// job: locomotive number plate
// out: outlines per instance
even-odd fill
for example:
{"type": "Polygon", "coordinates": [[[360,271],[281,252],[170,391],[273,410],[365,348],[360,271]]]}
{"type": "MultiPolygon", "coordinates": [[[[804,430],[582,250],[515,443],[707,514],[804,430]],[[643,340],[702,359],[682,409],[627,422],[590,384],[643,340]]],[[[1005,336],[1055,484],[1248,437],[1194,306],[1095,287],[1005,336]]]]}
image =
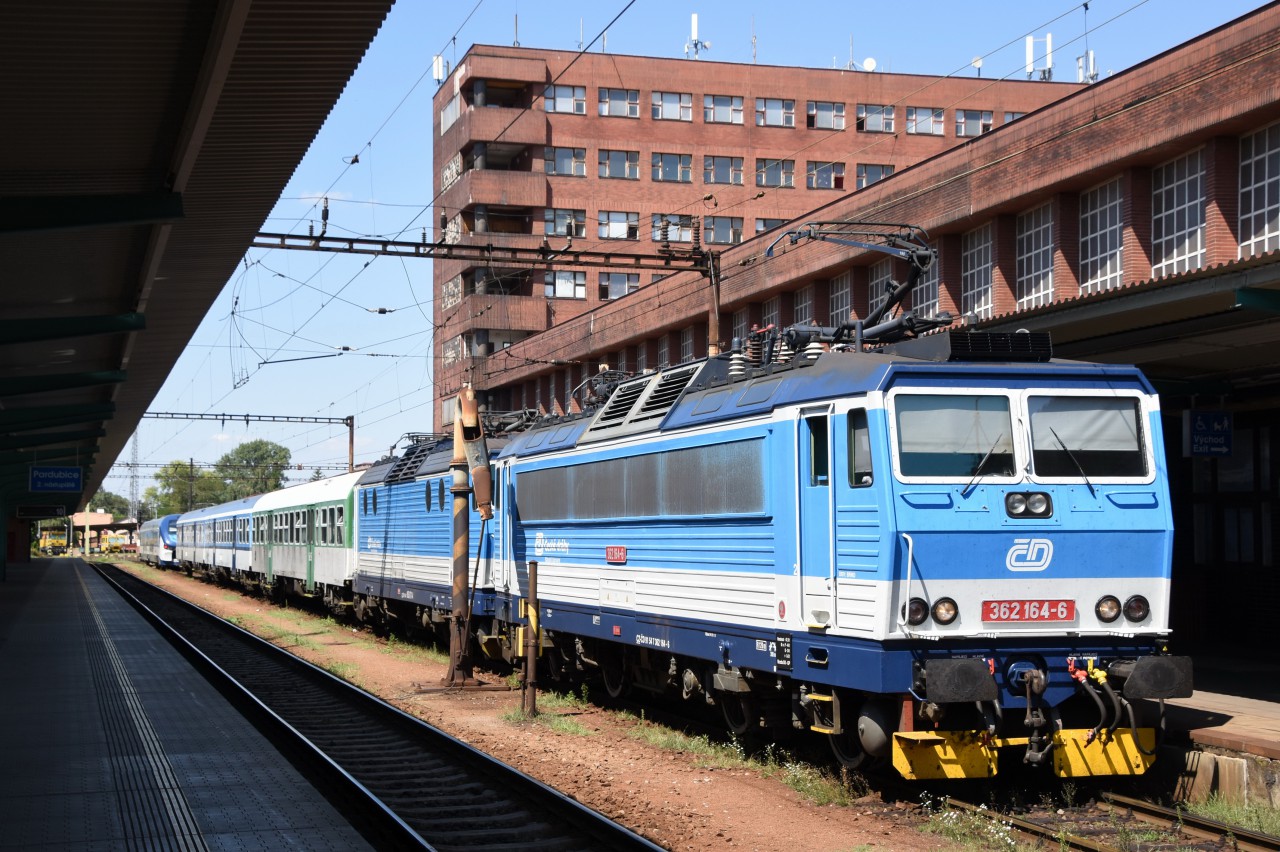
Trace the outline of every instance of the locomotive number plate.
{"type": "Polygon", "coordinates": [[[987,622],[1048,622],[1071,621],[1075,619],[1075,605],[1073,600],[986,600],[982,606],[982,621],[987,622]]]}

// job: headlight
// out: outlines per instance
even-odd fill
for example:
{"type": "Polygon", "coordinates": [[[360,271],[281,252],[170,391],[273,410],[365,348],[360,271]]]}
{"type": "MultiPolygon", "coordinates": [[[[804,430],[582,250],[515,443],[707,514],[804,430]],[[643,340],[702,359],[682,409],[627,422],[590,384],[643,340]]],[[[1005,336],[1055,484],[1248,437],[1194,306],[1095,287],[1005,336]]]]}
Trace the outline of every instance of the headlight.
{"type": "Polygon", "coordinates": [[[1123,609],[1124,614],[1127,619],[1132,622],[1140,622],[1146,619],[1150,613],[1150,605],[1146,598],[1140,595],[1136,595],[1129,598],[1125,603],[1123,609]]]}
{"type": "Polygon", "coordinates": [[[910,625],[915,626],[922,624],[928,616],[929,612],[929,608],[927,602],[919,598],[912,598],[907,605],[906,610],[907,621],[910,625]]]}
{"type": "Polygon", "coordinates": [[[953,599],[943,597],[934,602],[932,609],[932,617],[939,625],[946,625],[952,623],[958,615],[958,606],[953,599]]]}
{"type": "Polygon", "coordinates": [[[1121,610],[1120,602],[1115,596],[1107,595],[1098,600],[1095,606],[1095,612],[1100,621],[1108,623],[1113,622],[1119,617],[1121,610]]]}
{"type": "Polygon", "coordinates": [[[1029,517],[1046,518],[1052,515],[1052,501],[1048,493],[1041,492],[1012,492],[1005,495],[1006,512],[1011,517],[1029,517]]]}

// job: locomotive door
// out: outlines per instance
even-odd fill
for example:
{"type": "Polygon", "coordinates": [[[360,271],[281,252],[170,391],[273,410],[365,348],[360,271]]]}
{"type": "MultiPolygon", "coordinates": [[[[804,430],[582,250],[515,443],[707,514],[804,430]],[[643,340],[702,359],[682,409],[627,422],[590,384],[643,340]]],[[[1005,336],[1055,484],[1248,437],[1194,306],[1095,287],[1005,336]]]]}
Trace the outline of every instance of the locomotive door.
{"type": "Polygon", "coordinates": [[[802,409],[797,424],[797,553],[801,591],[801,621],[807,625],[830,627],[835,625],[835,591],[832,529],[833,505],[831,466],[831,407],[802,409]]]}

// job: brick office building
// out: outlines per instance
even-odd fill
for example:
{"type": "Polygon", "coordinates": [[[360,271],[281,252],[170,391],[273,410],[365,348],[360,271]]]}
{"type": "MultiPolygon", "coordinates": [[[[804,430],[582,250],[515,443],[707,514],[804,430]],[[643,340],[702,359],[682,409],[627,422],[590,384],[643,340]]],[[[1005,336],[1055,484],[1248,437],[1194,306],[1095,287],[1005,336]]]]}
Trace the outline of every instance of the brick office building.
{"type": "MultiPolygon", "coordinates": [[[[677,250],[696,244],[726,249],[1081,89],[1078,84],[990,80],[779,67],[474,45],[435,95],[435,193],[448,242],[535,247],[544,240],[559,248],[571,234],[574,247],[653,253],[663,233],[677,250]]],[[[503,349],[648,286],[662,273],[565,267],[533,270],[438,259],[435,263],[436,423],[451,422],[450,400],[465,382],[484,389],[503,349]]],[[[549,379],[545,395],[528,400],[549,410],[565,403],[564,386],[551,390],[549,379]]]]}
{"type": "MultiPolygon", "coordinates": [[[[875,220],[912,223],[928,229],[940,258],[913,307],[924,312],[949,311],[980,330],[1049,329],[1059,356],[1140,365],[1162,391],[1176,525],[1174,624],[1178,637],[1202,644],[1259,640],[1269,623],[1235,607],[1232,631],[1223,633],[1217,613],[1232,601],[1226,590],[1247,589],[1250,600],[1268,601],[1279,591],[1274,550],[1280,442],[1271,425],[1280,409],[1280,101],[1274,83],[1280,76],[1280,6],[1271,5],[1021,118],[851,193],[829,193],[831,201],[803,213],[803,220],[875,220]],[[1228,455],[1196,456],[1185,448],[1205,417],[1231,424],[1228,455]]],[[[683,271],[599,305],[470,366],[475,383],[493,409],[566,406],[566,393],[603,362],[633,370],[707,354],[707,283],[699,274],[683,271]]],[[[881,255],[826,243],[804,243],[765,259],[764,250],[781,231],[755,236],[749,229],[742,244],[723,247],[718,325],[724,342],[758,322],[838,324],[850,314],[864,316],[884,282],[906,273],[881,255]]],[[[789,196],[820,201],[825,195],[795,190],[789,196]]]]}

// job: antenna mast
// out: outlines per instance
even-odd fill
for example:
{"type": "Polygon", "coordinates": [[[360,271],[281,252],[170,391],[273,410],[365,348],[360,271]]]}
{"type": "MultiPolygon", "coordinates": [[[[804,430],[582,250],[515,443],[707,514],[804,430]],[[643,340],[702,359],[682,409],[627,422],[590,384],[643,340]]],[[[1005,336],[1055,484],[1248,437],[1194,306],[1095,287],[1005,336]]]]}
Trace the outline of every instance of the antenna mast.
{"type": "Polygon", "coordinates": [[[693,51],[693,58],[696,60],[700,58],[699,54],[702,49],[710,49],[712,44],[708,41],[701,41],[698,37],[698,13],[692,13],[691,18],[691,35],[690,40],[685,47],[685,55],[687,59],[691,47],[693,51]]]}

